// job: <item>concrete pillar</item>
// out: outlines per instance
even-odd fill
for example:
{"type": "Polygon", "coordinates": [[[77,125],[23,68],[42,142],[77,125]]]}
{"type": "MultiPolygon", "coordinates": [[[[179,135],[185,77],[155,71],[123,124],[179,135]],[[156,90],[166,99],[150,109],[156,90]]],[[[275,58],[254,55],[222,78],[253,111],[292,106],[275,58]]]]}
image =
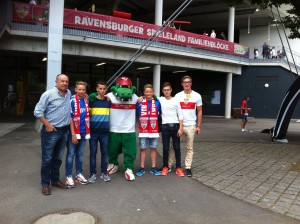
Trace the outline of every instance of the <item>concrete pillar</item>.
{"type": "Polygon", "coordinates": [[[231,117],[231,112],[232,96],[232,73],[228,73],[226,77],[226,88],[225,105],[225,117],[226,119],[230,119],[231,117]]]}
{"type": "Polygon", "coordinates": [[[234,34],[235,18],[235,9],[234,7],[230,7],[229,10],[228,28],[228,41],[233,42],[234,42],[234,34]]]}
{"type": "MultiPolygon", "coordinates": [[[[226,77],[226,84],[225,103],[225,117],[226,119],[230,119],[231,118],[231,114],[232,96],[232,79],[233,73],[228,73],[226,77]]],[[[228,30],[228,41],[233,42],[234,42],[234,29],[235,13],[235,9],[234,7],[230,7],[229,10],[228,30]]]]}
{"type": "Polygon", "coordinates": [[[156,96],[160,96],[161,95],[160,92],[160,84],[161,80],[160,82],[161,76],[161,65],[154,65],[153,72],[153,81],[154,93],[156,96]]]}
{"type": "Polygon", "coordinates": [[[163,0],[155,0],[155,24],[160,26],[162,25],[163,11],[163,0]]]}
{"type": "MultiPolygon", "coordinates": [[[[153,72],[153,81],[154,93],[156,96],[160,96],[160,88],[161,70],[161,65],[154,65],[153,72]]],[[[162,25],[163,11],[163,0],[155,0],[155,24],[160,26],[162,25]]]]}
{"type": "Polygon", "coordinates": [[[53,88],[55,85],[55,81],[56,75],[61,73],[62,57],[62,46],[63,28],[64,6],[64,1],[58,0],[51,0],[49,8],[49,14],[48,37],[48,42],[47,65],[47,79],[46,88],[47,90],[53,88]]]}

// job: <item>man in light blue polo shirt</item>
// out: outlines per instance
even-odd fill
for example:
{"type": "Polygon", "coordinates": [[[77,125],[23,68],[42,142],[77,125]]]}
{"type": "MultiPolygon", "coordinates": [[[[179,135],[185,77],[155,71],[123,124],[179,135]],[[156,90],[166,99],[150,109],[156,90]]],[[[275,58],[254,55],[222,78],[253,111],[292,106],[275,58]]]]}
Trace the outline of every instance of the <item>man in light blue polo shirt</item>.
{"type": "Polygon", "coordinates": [[[62,162],[62,158],[66,144],[69,131],[70,117],[71,112],[70,107],[70,101],[71,93],[68,89],[69,79],[67,75],[63,74],[59,74],[56,78],[56,87],[45,92],[42,95],[34,110],[34,115],[43,123],[43,127],[41,133],[42,162],[41,167],[41,175],[42,195],[51,195],[50,185],[63,189],[67,188],[65,184],[60,181],[60,175],[59,170],[62,162]]]}

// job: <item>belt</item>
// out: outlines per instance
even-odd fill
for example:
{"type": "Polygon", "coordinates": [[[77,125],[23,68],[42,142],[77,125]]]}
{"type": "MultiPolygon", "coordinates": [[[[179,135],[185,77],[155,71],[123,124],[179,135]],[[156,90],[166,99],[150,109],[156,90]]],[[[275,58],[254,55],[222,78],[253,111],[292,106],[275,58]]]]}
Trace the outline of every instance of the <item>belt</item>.
{"type": "Polygon", "coordinates": [[[67,126],[57,127],[54,128],[57,130],[68,130],[69,129],[69,125],[65,125],[67,126]]]}
{"type": "Polygon", "coordinates": [[[179,125],[179,123],[169,123],[165,124],[161,124],[163,125],[171,127],[174,127],[175,125],[179,125]]]}

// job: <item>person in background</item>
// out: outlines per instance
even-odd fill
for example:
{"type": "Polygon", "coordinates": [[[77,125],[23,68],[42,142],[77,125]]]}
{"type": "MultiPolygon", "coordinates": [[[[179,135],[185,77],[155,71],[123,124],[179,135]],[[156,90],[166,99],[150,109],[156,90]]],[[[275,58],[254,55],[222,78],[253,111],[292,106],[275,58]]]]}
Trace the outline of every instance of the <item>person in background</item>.
{"type": "Polygon", "coordinates": [[[208,34],[206,30],[204,30],[202,35],[208,36],[208,34]]]}
{"type": "Polygon", "coordinates": [[[89,183],[93,183],[97,180],[96,172],[97,174],[96,165],[96,159],[98,148],[98,142],[100,143],[101,159],[101,173],[100,177],[104,182],[109,182],[111,179],[107,173],[108,159],[108,151],[109,133],[109,129],[110,109],[111,101],[106,97],[107,87],[107,83],[103,81],[98,81],[96,89],[97,95],[96,99],[92,102],[90,101],[91,127],[90,152],[90,176],[88,180],[89,183]]]}
{"type": "Polygon", "coordinates": [[[161,106],[159,101],[153,98],[154,94],[153,86],[150,84],[146,84],[144,87],[144,97],[145,97],[142,101],[137,103],[137,109],[139,121],[139,130],[140,152],[140,165],[141,167],[136,173],[137,176],[141,176],[146,173],[145,168],[146,148],[150,148],[151,163],[151,167],[150,172],[151,173],[158,176],[162,174],[156,168],[156,151],[158,143],[159,134],[159,130],[158,117],[161,112],[161,106]]]}
{"type": "Polygon", "coordinates": [[[226,40],[227,40],[227,38],[224,33],[225,32],[221,32],[220,36],[219,34],[219,39],[226,40]]]}
{"type": "Polygon", "coordinates": [[[90,139],[90,119],[88,99],[85,99],[86,95],[87,82],[77,81],[75,89],[76,94],[72,96],[70,101],[71,105],[71,114],[70,133],[68,139],[68,148],[66,158],[66,162],[65,166],[66,172],[66,184],[70,189],[75,187],[73,178],[72,174],[73,162],[75,156],[76,173],[75,181],[83,184],[87,184],[88,182],[82,174],[83,168],[82,169],[83,161],[83,154],[87,139],[90,139]]]}
{"type": "Polygon", "coordinates": [[[262,54],[264,59],[267,59],[269,54],[269,47],[267,43],[265,42],[262,47],[262,54]]]}
{"type": "Polygon", "coordinates": [[[258,49],[254,49],[254,59],[258,59],[259,57],[259,53],[258,49]]]}
{"type": "Polygon", "coordinates": [[[212,30],[211,34],[210,35],[211,38],[216,38],[216,35],[215,30],[212,30]]]}
{"type": "Polygon", "coordinates": [[[277,53],[275,47],[272,47],[271,54],[271,58],[273,59],[277,59],[277,53]]]}
{"type": "Polygon", "coordinates": [[[247,123],[248,119],[248,114],[249,110],[247,102],[249,101],[250,97],[246,96],[248,97],[245,97],[243,101],[241,103],[241,120],[242,118],[241,123],[241,131],[247,131],[247,129],[245,127],[247,123]]]}
{"type": "Polygon", "coordinates": [[[43,123],[43,127],[41,131],[41,144],[42,152],[41,175],[42,195],[51,195],[50,185],[63,189],[67,188],[66,184],[60,181],[60,174],[59,170],[62,163],[62,159],[68,138],[71,115],[70,104],[71,93],[68,89],[69,79],[67,75],[63,74],[58,74],[56,77],[56,86],[53,88],[43,93],[39,101],[36,105],[34,112],[34,115],[43,123]]]}
{"type": "Polygon", "coordinates": [[[30,0],[29,3],[31,5],[37,5],[36,1],[34,0],[30,0]]]}

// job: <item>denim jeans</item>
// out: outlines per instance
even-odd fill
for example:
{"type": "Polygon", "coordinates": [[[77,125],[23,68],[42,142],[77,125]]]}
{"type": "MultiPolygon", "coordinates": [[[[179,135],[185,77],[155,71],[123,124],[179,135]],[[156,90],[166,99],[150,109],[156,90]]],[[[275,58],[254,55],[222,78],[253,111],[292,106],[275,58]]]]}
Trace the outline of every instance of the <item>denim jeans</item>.
{"type": "Polygon", "coordinates": [[[180,138],[177,136],[179,128],[179,124],[162,124],[162,131],[163,151],[163,167],[168,167],[168,163],[170,144],[170,138],[172,138],[176,161],[176,168],[181,168],[181,161],[180,142],[180,138]]]}
{"type": "Polygon", "coordinates": [[[73,144],[72,141],[72,135],[69,134],[68,139],[68,148],[66,158],[66,163],[65,167],[66,171],[66,176],[72,176],[72,172],[74,156],[75,156],[75,163],[76,171],[76,175],[82,173],[83,169],[82,170],[83,158],[83,154],[85,147],[86,143],[85,134],[80,134],[81,138],[82,139],[78,139],[78,144],[73,144]]]}
{"type": "Polygon", "coordinates": [[[91,174],[95,174],[97,173],[96,166],[96,158],[98,147],[98,142],[100,143],[101,159],[101,173],[105,173],[107,172],[108,158],[108,147],[109,133],[96,133],[98,134],[93,133],[91,134],[90,143],[90,172],[91,174]]]}
{"type": "Polygon", "coordinates": [[[41,186],[49,186],[51,181],[53,183],[60,181],[60,175],[59,170],[62,162],[62,158],[64,153],[64,150],[66,146],[69,130],[68,128],[61,129],[57,129],[57,131],[49,132],[45,131],[45,128],[43,127],[41,134],[42,161],[41,166],[41,186]]]}

